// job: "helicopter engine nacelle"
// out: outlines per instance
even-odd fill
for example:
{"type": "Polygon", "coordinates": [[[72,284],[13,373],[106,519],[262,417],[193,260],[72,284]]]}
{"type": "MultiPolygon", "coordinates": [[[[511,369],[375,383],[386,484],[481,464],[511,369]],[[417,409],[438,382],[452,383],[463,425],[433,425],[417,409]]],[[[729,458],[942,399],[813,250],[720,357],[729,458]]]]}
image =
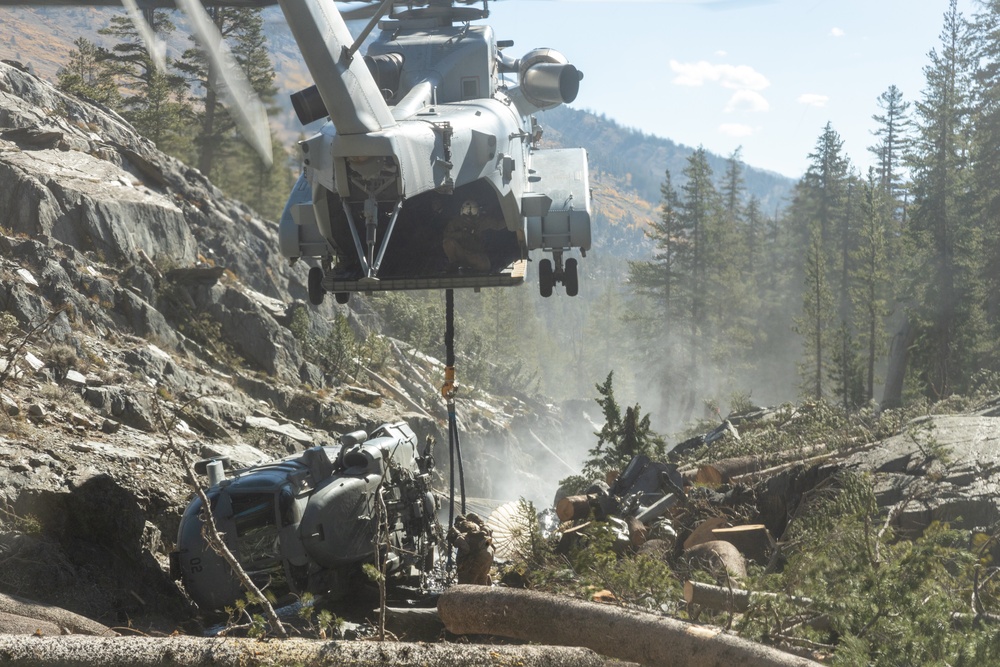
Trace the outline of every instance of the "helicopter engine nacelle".
{"type": "Polygon", "coordinates": [[[561,53],[552,49],[542,48],[533,50],[520,59],[518,71],[520,88],[526,100],[541,109],[547,108],[574,101],[579,91],[579,83],[583,75],[575,66],[571,65],[561,53]]]}

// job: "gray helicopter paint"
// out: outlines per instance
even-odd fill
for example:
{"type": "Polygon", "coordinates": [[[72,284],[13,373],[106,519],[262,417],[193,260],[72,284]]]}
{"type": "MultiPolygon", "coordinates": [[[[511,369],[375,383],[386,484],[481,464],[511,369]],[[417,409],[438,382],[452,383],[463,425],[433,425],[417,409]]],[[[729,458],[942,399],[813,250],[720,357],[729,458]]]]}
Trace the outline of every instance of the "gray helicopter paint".
{"type": "MultiPolygon", "coordinates": [[[[331,120],[301,144],[305,160],[305,178],[311,185],[312,216],[299,183],[280,224],[281,250],[287,257],[342,257],[356,253],[364,275],[375,279],[379,262],[372,247],[375,225],[387,209],[375,206],[406,207],[406,202],[427,192],[450,193],[481,180],[489,184],[506,227],[520,241],[523,259],[529,249],[589,249],[589,185],[586,167],[579,164],[581,153],[548,152],[533,148],[531,113],[562,103],[559,74],[564,73],[565,57],[550,49],[536,49],[519,61],[501,57],[490,26],[452,25],[432,17],[381,20],[381,34],[368,49],[367,58],[391,58],[400,64],[397,89],[382,91],[360,57],[345,57],[352,44],[345,24],[330,0],[305,0],[303,10],[289,2],[281,3],[303,52],[331,120]],[[537,201],[566,199],[561,193],[539,191],[567,174],[584,180],[562,186],[575,192],[571,207],[556,206],[547,221],[537,201]],[[350,229],[354,248],[337,246],[333,226],[350,229]],[[505,86],[499,77],[501,71],[516,72],[528,90],[505,86]],[[526,218],[524,204],[543,214],[526,218]],[[332,211],[330,192],[340,201],[332,211]],[[365,211],[348,204],[366,202],[365,211]],[[535,65],[554,67],[555,75],[535,65]]],[[[392,223],[381,240],[381,259],[393,228],[392,223]]],[[[339,286],[372,288],[347,282],[339,286]]]]}
{"type": "Polygon", "coordinates": [[[279,0],[280,6],[334,124],[341,135],[360,134],[378,131],[393,126],[394,121],[364,61],[357,57],[348,57],[344,50],[350,47],[353,41],[347,26],[332,0],[279,0]]]}
{"type": "MultiPolygon", "coordinates": [[[[377,495],[382,492],[388,513],[390,551],[388,572],[395,577],[406,577],[408,566],[424,566],[436,537],[434,531],[436,504],[428,486],[432,461],[418,457],[415,434],[404,422],[382,425],[370,440],[363,431],[341,436],[341,446],[315,447],[273,462],[236,471],[207,490],[214,519],[228,546],[252,577],[285,581],[291,590],[324,592],[347,582],[346,573],[376,559],[377,495]]],[[[209,547],[202,533],[201,502],[195,497],[188,506],[182,518],[171,568],[199,607],[215,609],[231,604],[243,594],[228,565],[209,547]]]]}

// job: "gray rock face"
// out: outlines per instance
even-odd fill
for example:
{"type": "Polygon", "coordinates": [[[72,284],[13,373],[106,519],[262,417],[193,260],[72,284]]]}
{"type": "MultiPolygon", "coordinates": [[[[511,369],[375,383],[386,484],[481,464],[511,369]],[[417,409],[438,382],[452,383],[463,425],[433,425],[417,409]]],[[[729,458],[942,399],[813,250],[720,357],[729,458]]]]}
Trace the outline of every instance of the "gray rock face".
{"type": "Polygon", "coordinates": [[[907,432],[884,441],[876,448],[854,455],[844,465],[849,469],[873,472],[876,483],[876,493],[881,506],[901,505],[897,525],[904,530],[920,531],[934,521],[948,522],[956,528],[984,529],[1000,521],[1000,416],[966,415],[942,415],[923,418],[910,424],[907,432]]]}
{"type": "Polygon", "coordinates": [[[123,387],[113,386],[103,386],[101,387],[88,387],[84,395],[87,402],[103,414],[130,425],[144,431],[151,432],[157,430],[158,426],[153,416],[151,404],[153,399],[149,394],[140,393],[123,387]]]}
{"type": "Polygon", "coordinates": [[[11,231],[37,237],[43,235],[83,250],[93,250],[110,262],[136,262],[139,248],[151,256],[184,263],[195,259],[195,241],[181,210],[164,194],[142,186],[128,157],[138,159],[152,149],[147,141],[139,137],[121,119],[62,94],[24,72],[2,64],[0,74],[0,224],[11,231]],[[65,116],[42,111],[61,108],[65,116]],[[40,143],[39,136],[51,138],[40,143]]]}

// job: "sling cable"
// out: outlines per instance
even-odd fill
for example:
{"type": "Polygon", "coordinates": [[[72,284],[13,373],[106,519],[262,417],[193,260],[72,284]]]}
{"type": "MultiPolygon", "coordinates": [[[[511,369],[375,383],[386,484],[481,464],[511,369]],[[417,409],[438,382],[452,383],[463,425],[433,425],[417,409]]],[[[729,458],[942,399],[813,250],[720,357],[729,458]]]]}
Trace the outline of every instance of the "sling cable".
{"type": "MultiPolygon", "coordinates": [[[[446,401],[448,417],[450,474],[449,517],[449,529],[455,524],[455,483],[456,461],[459,479],[461,507],[461,515],[466,514],[466,497],[464,473],[459,432],[457,423],[455,398],[459,384],[455,381],[454,320],[454,289],[446,289],[446,322],[445,335],[446,357],[445,381],[441,389],[442,396],[446,401]]],[[[451,554],[449,549],[448,568],[451,569],[451,554]]]]}

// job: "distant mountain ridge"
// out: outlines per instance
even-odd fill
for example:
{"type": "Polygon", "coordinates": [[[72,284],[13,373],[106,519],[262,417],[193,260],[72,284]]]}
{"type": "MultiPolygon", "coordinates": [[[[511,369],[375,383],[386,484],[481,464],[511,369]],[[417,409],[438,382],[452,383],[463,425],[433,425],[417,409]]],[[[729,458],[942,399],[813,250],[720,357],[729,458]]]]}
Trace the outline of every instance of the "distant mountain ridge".
{"type": "MultiPolygon", "coordinates": [[[[675,186],[679,187],[684,181],[683,172],[688,158],[696,149],[675,142],[620,125],[615,121],[595,112],[561,106],[543,113],[539,120],[546,132],[545,139],[559,145],[587,147],[592,174],[600,178],[607,173],[620,182],[627,183],[641,198],[658,205],[665,170],[669,169],[675,186]]],[[[773,214],[775,209],[783,206],[794,185],[794,180],[773,172],[745,165],[744,176],[747,194],[758,197],[766,214],[773,214]]],[[[727,157],[709,153],[709,163],[719,180],[725,172],[727,157]]]]}

